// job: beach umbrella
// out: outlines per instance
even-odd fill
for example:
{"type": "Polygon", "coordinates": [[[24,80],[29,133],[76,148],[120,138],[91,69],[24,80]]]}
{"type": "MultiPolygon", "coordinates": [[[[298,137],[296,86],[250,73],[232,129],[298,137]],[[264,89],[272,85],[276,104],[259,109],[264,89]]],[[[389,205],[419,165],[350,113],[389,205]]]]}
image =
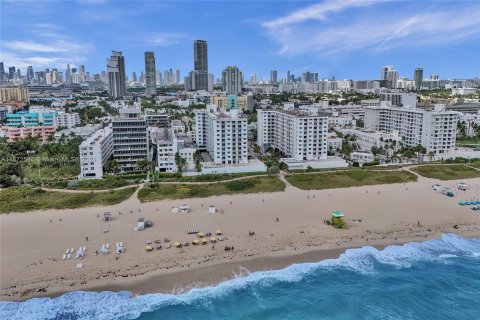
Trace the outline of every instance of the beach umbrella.
{"type": "Polygon", "coordinates": [[[458,204],[462,206],[465,206],[465,202],[464,201],[460,201],[458,204]]]}
{"type": "Polygon", "coordinates": [[[208,240],[206,239],[202,239],[202,244],[204,245],[208,243],[208,240]]]}
{"type": "Polygon", "coordinates": [[[180,242],[176,242],[174,243],[175,247],[179,248],[180,246],[181,248],[181,243],[180,242]]]}
{"type": "Polygon", "coordinates": [[[146,246],[145,249],[147,251],[152,251],[153,249],[154,248],[150,246],[146,246]]]}
{"type": "Polygon", "coordinates": [[[198,234],[199,239],[200,238],[201,238],[205,236],[204,233],[200,232],[198,234]]]}
{"type": "Polygon", "coordinates": [[[200,241],[196,239],[192,241],[193,246],[194,245],[198,245],[200,241]]]}
{"type": "Polygon", "coordinates": [[[219,229],[216,230],[216,235],[222,235],[222,231],[219,229]]]}
{"type": "Polygon", "coordinates": [[[210,239],[211,242],[216,242],[217,238],[216,240],[216,237],[212,236],[210,239]]]}

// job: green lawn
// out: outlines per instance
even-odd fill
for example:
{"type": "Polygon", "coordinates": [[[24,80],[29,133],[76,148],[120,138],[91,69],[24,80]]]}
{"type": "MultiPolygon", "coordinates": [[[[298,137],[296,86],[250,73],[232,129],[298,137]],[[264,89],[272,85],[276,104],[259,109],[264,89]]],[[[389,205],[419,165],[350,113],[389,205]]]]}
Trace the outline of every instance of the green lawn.
{"type": "Polygon", "coordinates": [[[135,192],[136,188],[134,187],[124,189],[115,191],[109,191],[97,193],[76,193],[50,192],[35,188],[21,187],[10,188],[0,191],[0,213],[33,211],[34,210],[57,209],[77,208],[84,207],[104,205],[111,205],[119,203],[127,199],[135,192]]]}
{"type": "Polygon", "coordinates": [[[413,174],[405,171],[401,172],[397,171],[393,172],[383,171],[377,171],[361,169],[351,169],[346,171],[317,173],[311,174],[297,174],[289,175],[286,179],[294,186],[304,190],[315,190],[339,188],[357,186],[399,183],[416,181],[416,176],[413,174]]]}
{"type": "Polygon", "coordinates": [[[274,192],[285,190],[285,184],[275,176],[268,176],[266,177],[257,177],[228,182],[195,185],[191,184],[159,184],[155,187],[144,187],[139,191],[138,196],[141,202],[169,199],[179,199],[205,197],[230,194],[247,193],[274,192]]]}
{"type": "Polygon", "coordinates": [[[462,164],[453,164],[451,165],[424,165],[415,167],[411,169],[413,171],[425,177],[429,178],[433,178],[441,180],[447,180],[466,179],[471,178],[480,177],[480,172],[470,167],[466,166],[462,164]]]}

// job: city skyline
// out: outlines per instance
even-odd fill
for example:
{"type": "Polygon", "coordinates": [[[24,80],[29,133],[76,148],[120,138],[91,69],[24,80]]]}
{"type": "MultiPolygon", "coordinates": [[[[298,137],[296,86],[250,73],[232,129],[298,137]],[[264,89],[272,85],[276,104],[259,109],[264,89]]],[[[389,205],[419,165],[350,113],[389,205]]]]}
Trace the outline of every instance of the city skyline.
{"type": "Polygon", "coordinates": [[[339,1],[328,0],[320,2],[275,2],[275,7],[269,2],[251,2],[240,4],[236,2],[154,2],[148,1],[115,3],[110,1],[43,2],[2,1],[1,25],[4,35],[0,49],[0,59],[6,67],[15,66],[24,72],[30,64],[36,69],[55,68],[65,70],[67,63],[74,68],[83,63],[92,74],[106,70],[106,60],[112,50],[122,51],[126,59],[126,73],[144,70],[144,51],[153,51],[157,59],[156,69],[163,70],[171,66],[184,72],[194,70],[192,42],[197,39],[207,40],[209,47],[209,71],[219,78],[225,66],[237,65],[247,76],[254,73],[260,78],[269,79],[270,70],[277,70],[279,79],[285,77],[288,70],[297,76],[306,71],[318,72],[320,78],[355,79],[378,79],[378,69],[385,65],[394,65],[400,75],[412,79],[415,67],[423,67],[425,78],[432,74],[439,74],[441,78],[472,78],[480,75],[480,66],[475,63],[475,53],[480,51],[479,42],[474,40],[480,38],[480,21],[476,18],[480,13],[480,3],[464,1],[461,7],[442,1],[434,1],[425,6],[421,2],[339,1]],[[234,12],[236,19],[229,19],[234,12]],[[50,16],[56,16],[54,24],[50,16]],[[159,15],[162,23],[156,22],[159,15]]]}

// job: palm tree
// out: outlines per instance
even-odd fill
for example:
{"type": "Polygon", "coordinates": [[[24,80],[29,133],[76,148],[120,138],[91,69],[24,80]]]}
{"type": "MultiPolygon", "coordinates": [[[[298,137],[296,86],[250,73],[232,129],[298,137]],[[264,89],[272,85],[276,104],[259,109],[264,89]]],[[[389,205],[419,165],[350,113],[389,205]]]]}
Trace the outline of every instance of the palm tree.
{"type": "Polygon", "coordinates": [[[200,159],[201,161],[200,151],[198,150],[196,150],[193,156],[193,157],[195,164],[195,171],[200,172],[201,172],[202,166],[200,159]]]}
{"type": "Polygon", "coordinates": [[[184,171],[186,163],[186,160],[182,157],[181,156],[177,150],[177,153],[175,155],[175,163],[177,167],[177,171],[180,173],[182,173],[184,171]]]}
{"type": "Polygon", "coordinates": [[[432,162],[432,160],[435,155],[433,151],[429,151],[431,152],[428,152],[428,157],[430,162],[432,162]]]}

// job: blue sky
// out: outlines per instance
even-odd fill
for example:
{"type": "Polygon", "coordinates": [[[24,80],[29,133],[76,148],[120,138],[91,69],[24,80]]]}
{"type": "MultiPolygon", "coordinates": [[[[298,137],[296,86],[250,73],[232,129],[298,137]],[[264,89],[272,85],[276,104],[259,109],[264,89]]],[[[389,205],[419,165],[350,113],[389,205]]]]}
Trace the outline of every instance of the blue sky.
{"type": "Polygon", "coordinates": [[[32,64],[35,70],[56,67],[64,69],[67,62],[73,65],[84,64],[87,71],[94,73],[105,69],[106,60],[112,49],[124,52],[128,76],[135,70],[138,75],[144,67],[143,51],[155,51],[157,69],[180,69],[183,75],[193,68],[193,39],[203,39],[209,42],[209,69],[218,78],[226,65],[237,65],[247,77],[252,73],[269,78],[269,70],[277,70],[282,78],[288,69],[297,76],[306,71],[318,72],[321,79],[335,75],[337,79],[378,79],[382,65],[393,65],[404,76],[413,78],[413,68],[423,66],[425,77],[436,72],[443,78],[472,78],[480,75],[480,1],[418,1],[342,0],[307,1],[174,1],[78,0],[34,1],[0,0],[1,22],[0,60],[7,66],[15,65],[23,69],[32,64]]]}

